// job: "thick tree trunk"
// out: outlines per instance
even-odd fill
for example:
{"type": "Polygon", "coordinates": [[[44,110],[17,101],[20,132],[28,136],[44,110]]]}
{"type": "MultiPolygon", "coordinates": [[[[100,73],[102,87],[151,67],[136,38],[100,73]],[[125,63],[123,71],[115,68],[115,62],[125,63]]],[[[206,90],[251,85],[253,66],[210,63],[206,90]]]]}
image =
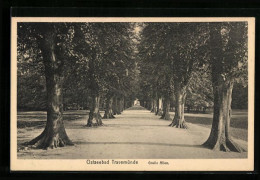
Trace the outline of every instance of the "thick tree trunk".
{"type": "Polygon", "coordinates": [[[214,109],[213,122],[211,131],[210,135],[208,139],[203,145],[211,149],[215,150],[228,151],[242,152],[245,150],[244,149],[234,142],[230,136],[229,132],[230,127],[231,111],[232,91],[233,87],[233,83],[229,82],[228,85],[222,84],[222,86],[215,87],[214,90],[214,109]]]}
{"type": "Polygon", "coordinates": [[[35,146],[37,148],[41,148],[45,149],[57,147],[62,147],[66,145],[73,145],[73,144],[68,137],[66,133],[63,121],[62,110],[63,106],[62,105],[62,97],[61,93],[62,85],[62,78],[54,75],[53,78],[47,78],[46,80],[47,92],[47,122],[44,131],[37,137],[29,142],[28,144],[31,145],[35,146]]]}
{"type": "Polygon", "coordinates": [[[178,85],[176,85],[175,88],[175,114],[172,122],[169,126],[178,128],[182,128],[186,129],[188,128],[185,121],[184,116],[184,107],[186,96],[186,87],[179,88],[181,87],[178,85]]]}
{"type": "Polygon", "coordinates": [[[92,100],[89,116],[86,127],[98,126],[102,126],[103,125],[102,120],[102,118],[100,114],[99,108],[100,100],[100,96],[98,95],[92,95],[92,100]],[[95,120],[95,122],[92,121],[95,120]]]}
{"type": "Polygon", "coordinates": [[[113,97],[112,96],[108,96],[106,99],[106,106],[105,113],[103,117],[103,119],[110,119],[115,118],[113,114],[112,105],[113,101],[113,97]]]}
{"type": "Polygon", "coordinates": [[[44,43],[41,49],[42,50],[42,54],[44,58],[45,72],[46,81],[47,97],[47,122],[44,130],[38,137],[25,144],[34,146],[33,147],[46,149],[51,148],[62,147],[66,145],[74,145],[68,137],[66,133],[63,121],[63,100],[62,96],[63,76],[63,64],[62,60],[57,58],[55,46],[56,48],[55,33],[53,32],[47,32],[43,39],[44,43]]]}
{"type": "Polygon", "coordinates": [[[165,98],[163,101],[163,113],[160,119],[170,120],[171,119],[170,116],[169,112],[170,110],[170,102],[169,98],[165,98]]]}
{"type": "Polygon", "coordinates": [[[230,127],[231,111],[232,92],[233,86],[233,81],[223,77],[223,64],[221,63],[223,59],[222,43],[221,30],[221,24],[209,24],[210,32],[210,41],[212,68],[212,81],[214,97],[214,108],[213,121],[210,135],[206,142],[202,145],[214,150],[230,151],[241,152],[245,150],[234,142],[230,136],[229,132],[230,127]]]}

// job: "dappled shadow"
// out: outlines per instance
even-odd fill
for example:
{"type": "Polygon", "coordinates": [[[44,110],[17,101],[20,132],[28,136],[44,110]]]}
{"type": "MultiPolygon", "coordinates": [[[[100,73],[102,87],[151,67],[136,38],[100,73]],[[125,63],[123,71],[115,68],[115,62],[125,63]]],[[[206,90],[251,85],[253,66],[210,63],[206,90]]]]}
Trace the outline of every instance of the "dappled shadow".
{"type": "Polygon", "coordinates": [[[104,145],[108,144],[109,146],[109,144],[122,145],[151,145],[162,146],[166,146],[183,147],[200,148],[205,148],[204,146],[200,145],[181,144],[177,144],[161,143],[145,142],[87,142],[77,141],[79,142],[74,142],[74,144],[89,145],[104,145]]]}
{"type": "Polygon", "coordinates": [[[152,125],[146,124],[147,125],[143,124],[110,124],[107,126],[114,127],[120,127],[124,126],[135,127],[168,127],[168,125],[156,125],[150,124],[152,125]]]}
{"type": "Polygon", "coordinates": [[[91,127],[85,127],[87,126],[83,123],[84,124],[72,124],[66,125],[66,129],[89,129],[105,127],[110,128],[123,128],[130,127],[128,128],[137,127],[135,128],[142,127],[168,127],[168,125],[160,125],[150,124],[152,125],[146,124],[148,125],[142,124],[119,124],[115,123],[111,124],[106,124],[106,122],[109,122],[109,120],[102,120],[104,123],[104,125],[103,126],[91,127]]]}

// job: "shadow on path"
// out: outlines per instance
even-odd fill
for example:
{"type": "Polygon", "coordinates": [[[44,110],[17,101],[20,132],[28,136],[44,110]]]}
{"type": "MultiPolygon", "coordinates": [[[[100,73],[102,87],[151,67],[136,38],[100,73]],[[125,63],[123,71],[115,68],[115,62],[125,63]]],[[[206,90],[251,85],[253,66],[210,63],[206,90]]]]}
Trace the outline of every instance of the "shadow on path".
{"type": "Polygon", "coordinates": [[[183,144],[176,144],[160,143],[144,142],[84,142],[81,141],[77,142],[73,142],[76,144],[83,144],[87,145],[98,144],[102,145],[107,144],[125,145],[151,145],[162,146],[166,146],[183,147],[200,148],[206,148],[201,145],[197,145],[183,144]]]}

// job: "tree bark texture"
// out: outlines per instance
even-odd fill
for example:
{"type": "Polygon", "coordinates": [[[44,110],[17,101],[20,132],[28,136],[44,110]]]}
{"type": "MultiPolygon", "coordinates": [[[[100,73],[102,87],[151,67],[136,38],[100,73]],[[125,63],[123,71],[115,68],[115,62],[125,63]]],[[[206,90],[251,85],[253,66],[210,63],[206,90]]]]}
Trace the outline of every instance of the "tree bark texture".
{"type": "Polygon", "coordinates": [[[175,89],[174,93],[175,97],[175,114],[172,122],[169,126],[178,128],[182,128],[186,129],[188,128],[185,121],[184,114],[184,108],[186,96],[186,86],[181,87],[179,83],[177,82],[175,82],[175,89]]]}
{"type": "Polygon", "coordinates": [[[163,101],[163,113],[160,119],[170,120],[171,119],[170,116],[169,112],[170,110],[170,102],[169,98],[165,98],[163,101]]]}
{"type": "Polygon", "coordinates": [[[113,115],[117,115],[121,114],[120,109],[120,98],[116,97],[115,96],[112,104],[113,114],[113,115]]]}
{"type": "Polygon", "coordinates": [[[124,109],[124,98],[120,98],[119,103],[119,112],[122,113],[124,109]]]}
{"type": "Polygon", "coordinates": [[[89,116],[87,123],[87,127],[97,126],[101,126],[103,125],[102,121],[102,117],[101,117],[99,109],[100,99],[100,95],[97,95],[93,94],[91,98],[92,100],[90,109],[89,116]],[[95,122],[92,121],[95,120],[95,122]]]}
{"type": "Polygon", "coordinates": [[[67,135],[64,125],[63,120],[63,105],[62,90],[64,77],[63,76],[63,59],[59,59],[63,56],[57,54],[58,51],[56,47],[57,42],[56,41],[56,36],[55,29],[53,28],[50,30],[45,32],[42,42],[40,46],[42,54],[44,61],[46,82],[47,96],[47,122],[44,130],[38,137],[25,144],[32,145],[33,147],[45,149],[51,148],[62,147],[68,145],[73,145],[73,144],[67,135]]]}
{"type": "Polygon", "coordinates": [[[113,101],[113,97],[108,95],[106,99],[106,106],[105,113],[103,117],[103,119],[110,119],[115,118],[113,114],[112,105],[113,101]]]}
{"type": "Polygon", "coordinates": [[[204,145],[209,148],[214,150],[229,151],[242,152],[245,150],[244,149],[234,142],[231,137],[229,132],[230,132],[231,107],[233,82],[228,84],[229,85],[219,86],[214,88],[214,110],[212,127],[210,135],[208,139],[203,145],[204,145]]]}
{"type": "Polygon", "coordinates": [[[224,79],[222,74],[223,72],[223,67],[222,63],[223,57],[221,56],[223,53],[222,49],[221,28],[221,24],[215,25],[210,24],[210,46],[211,50],[212,72],[212,81],[214,97],[214,106],[213,121],[210,135],[206,142],[202,145],[214,150],[229,151],[241,152],[246,151],[231,139],[230,132],[231,108],[233,81],[229,79],[224,79]]]}
{"type": "Polygon", "coordinates": [[[157,103],[156,99],[152,99],[152,108],[151,112],[156,113],[156,112],[157,106],[156,108],[157,103]]]}
{"type": "Polygon", "coordinates": [[[158,98],[157,101],[157,106],[156,104],[157,108],[157,111],[156,109],[155,115],[162,116],[162,107],[163,109],[162,105],[163,106],[162,102],[162,98],[158,98]]]}

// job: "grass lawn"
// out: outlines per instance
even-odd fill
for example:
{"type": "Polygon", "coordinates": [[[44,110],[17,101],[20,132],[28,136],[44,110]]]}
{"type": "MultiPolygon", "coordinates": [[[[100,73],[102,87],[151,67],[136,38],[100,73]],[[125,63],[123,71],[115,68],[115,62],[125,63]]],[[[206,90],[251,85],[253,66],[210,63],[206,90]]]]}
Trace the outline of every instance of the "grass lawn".
{"type": "MultiPolygon", "coordinates": [[[[21,112],[18,112],[17,115],[17,119],[18,119],[17,123],[17,127],[19,128],[34,127],[39,128],[44,127],[46,122],[47,114],[45,111],[25,111],[21,112]]],[[[88,114],[88,111],[84,110],[73,110],[69,111],[65,111],[63,114],[63,119],[66,121],[70,121],[82,118],[88,114]]],[[[87,122],[87,119],[86,120],[87,122]]]]}
{"type": "MultiPolygon", "coordinates": [[[[233,110],[232,112],[232,116],[230,124],[231,128],[230,130],[231,135],[235,138],[240,139],[247,141],[248,139],[248,115],[247,111],[243,110],[233,110]]],[[[201,125],[206,127],[211,128],[213,115],[212,113],[208,114],[196,114],[188,113],[184,115],[187,122],[196,124],[201,125]]]]}

